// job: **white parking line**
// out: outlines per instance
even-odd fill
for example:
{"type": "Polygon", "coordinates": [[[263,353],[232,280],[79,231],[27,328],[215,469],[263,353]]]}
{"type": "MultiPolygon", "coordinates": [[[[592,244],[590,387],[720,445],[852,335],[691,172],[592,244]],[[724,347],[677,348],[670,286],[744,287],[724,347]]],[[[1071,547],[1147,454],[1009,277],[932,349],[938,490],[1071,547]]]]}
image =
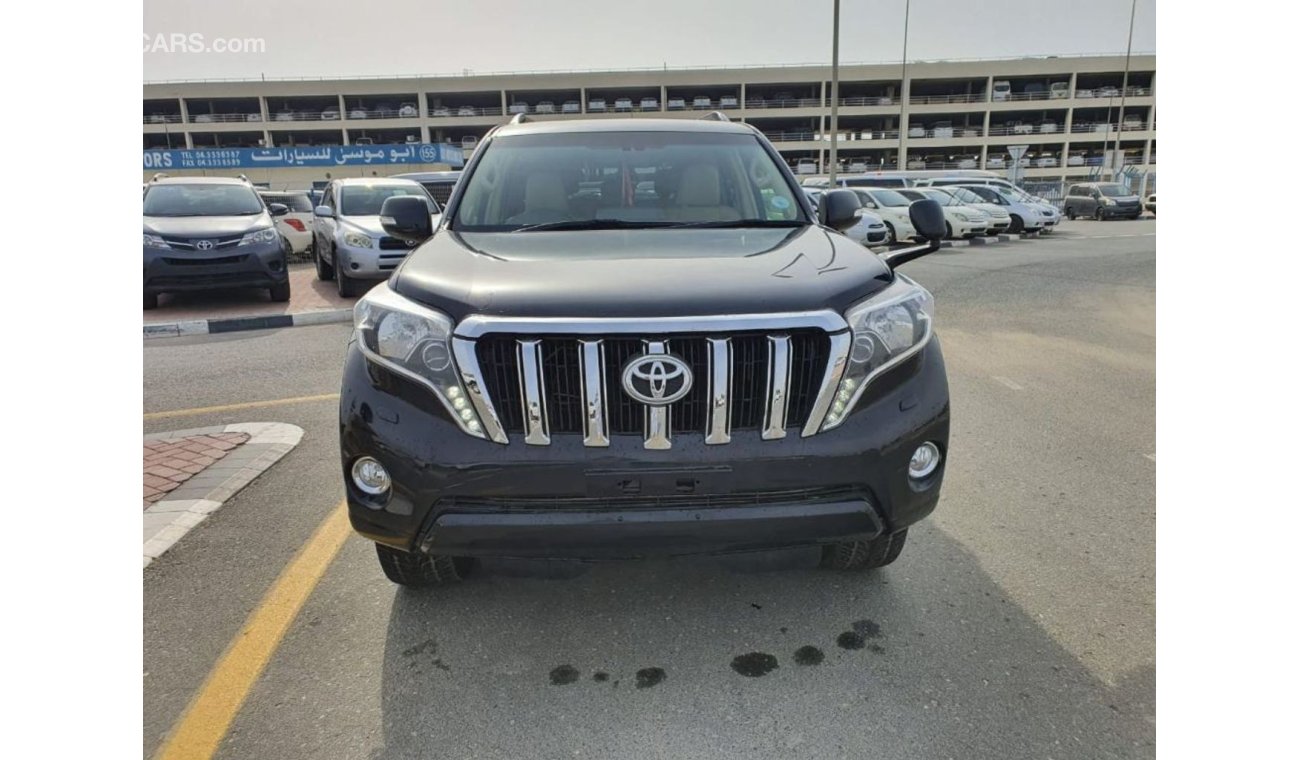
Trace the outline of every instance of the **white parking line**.
{"type": "Polygon", "coordinates": [[[1012,380],[1008,378],[1000,376],[992,376],[992,379],[1000,383],[1013,390],[1018,391],[1024,390],[1024,387],[1012,380]]]}

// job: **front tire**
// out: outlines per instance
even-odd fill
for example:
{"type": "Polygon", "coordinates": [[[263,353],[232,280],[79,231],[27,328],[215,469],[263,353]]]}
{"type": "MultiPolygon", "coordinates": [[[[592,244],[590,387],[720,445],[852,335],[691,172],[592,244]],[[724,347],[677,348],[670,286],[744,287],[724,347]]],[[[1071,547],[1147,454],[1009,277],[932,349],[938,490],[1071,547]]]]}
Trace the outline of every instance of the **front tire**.
{"type": "Polygon", "coordinates": [[[1093,219],[1096,221],[1104,221],[1103,213],[1100,207],[1098,207],[1094,210],[1093,219]]]}
{"type": "Polygon", "coordinates": [[[885,241],[885,245],[895,245],[898,241],[897,235],[894,226],[889,222],[885,222],[887,229],[887,240],[885,241]]]}
{"type": "Polygon", "coordinates": [[[872,541],[856,541],[831,544],[824,547],[821,563],[824,568],[847,571],[858,571],[882,567],[892,563],[899,557],[904,547],[907,535],[907,528],[892,534],[883,534],[872,541]]]}
{"type": "Polygon", "coordinates": [[[269,289],[271,299],[275,302],[286,302],[290,300],[291,290],[290,282],[287,279],[285,282],[271,286],[269,289]]]}
{"type": "Polygon", "coordinates": [[[945,222],[946,230],[946,238],[950,240],[955,239],[954,231],[950,223],[945,222]]]}
{"type": "Polygon", "coordinates": [[[395,584],[410,587],[426,587],[456,583],[462,581],[472,569],[473,564],[471,558],[420,554],[404,552],[381,544],[375,544],[380,565],[386,577],[395,584]]]}
{"type": "Polygon", "coordinates": [[[320,246],[313,245],[313,257],[316,270],[317,278],[322,281],[329,281],[334,279],[335,275],[334,266],[325,262],[321,253],[320,246]]]}
{"type": "Polygon", "coordinates": [[[1024,221],[1020,216],[1013,214],[1011,217],[1011,223],[1009,231],[1013,233],[1020,233],[1024,231],[1024,221]]]}
{"type": "MultiPolygon", "coordinates": [[[[340,265],[335,268],[335,276],[339,296],[347,298],[355,297],[360,294],[361,286],[357,281],[346,274],[344,267],[340,265]]],[[[335,262],[340,264],[343,262],[335,262]]]]}
{"type": "Polygon", "coordinates": [[[1076,213],[1072,207],[1067,207],[1065,210],[1065,214],[1068,220],[1073,221],[1076,219],[1076,213]]]}
{"type": "Polygon", "coordinates": [[[145,293],[143,296],[143,310],[149,310],[156,309],[158,305],[159,294],[155,293],[145,293]]]}

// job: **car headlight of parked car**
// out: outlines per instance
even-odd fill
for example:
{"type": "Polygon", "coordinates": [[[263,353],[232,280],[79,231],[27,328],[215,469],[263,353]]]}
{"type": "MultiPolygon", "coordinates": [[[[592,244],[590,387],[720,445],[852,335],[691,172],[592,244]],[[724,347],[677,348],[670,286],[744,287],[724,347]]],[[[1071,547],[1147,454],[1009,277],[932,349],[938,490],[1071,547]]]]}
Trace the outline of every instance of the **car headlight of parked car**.
{"type": "Polygon", "coordinates": [[[343,241],[346,246],[360,248],[369,248],[373,247],[373,240],[369,235],[358,232],[346,232],[343,237],[343,241]]]}
{"type": "Polygon", "coordinates": [[[1102,198],[1102,205],[1108,206],[1112,206],[1116,203],[1113,199],[1109,198],[1102,198]]]}
{"type": "Polygon", "coordinates": [[[823,431],[837,427],[852,410],[865,389],[874,378],[920,351],[931,338],[934,303],[932,294],[906,276],[896,274],[895,282],[880,293],[850,308],[844,315],[852,331],[852,340],[847,363],[834,399],[822,425],[823,431]]]}
{"type": "Polygon", "coordinates": [[[958,220],[965,222],[969,222],[973,218],[969,215],[961,212],[955,212],[954,215],[958,220]]]}
{"type": "Polygon", "coordinates": [[[239,245],[246,245],[272,242],[277,240],[277,233],[273,227],[266,228],[252,231],[245,234],[240,241],[239,245]]]}
{"type": "Polygon", "coordinates": [[[143,233],[143,246],[149,248],[170,249],[170,245],[159,236],[155,234],[147,233],[143,233]]]}
{"type": "Polygon", "coordinates": [[[354,324],[362,351],[368,359],[433,391],[464,432],[477,437],[486,438],[482,425],[459,379],[452,352],[452,321],[447,315],[416,303],[397,294],[385,283],[381,283],[366,294],[354,307],[354,324]]]}

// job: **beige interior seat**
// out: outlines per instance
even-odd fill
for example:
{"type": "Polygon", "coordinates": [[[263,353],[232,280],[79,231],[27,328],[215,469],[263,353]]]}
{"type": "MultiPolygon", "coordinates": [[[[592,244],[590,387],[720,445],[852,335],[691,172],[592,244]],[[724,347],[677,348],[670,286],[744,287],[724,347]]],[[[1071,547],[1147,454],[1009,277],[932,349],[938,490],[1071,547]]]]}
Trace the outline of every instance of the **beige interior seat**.
{"type": "Polygon", "coordinates": [[[536,224],[557,221],[565,221],[573,218],[563,180],[559,174],[542,172],[530,174],[525,181],[523,211],[505,220],[510,224],[536,224]]]}
{"type": "Polygon", "coordinates": [[[740,215],[735,208],[722,204],[721,183],[719,172],[716,166],[705,164],[696,164],[687,167],[683,170],[676,196],[676,207],[673,214],[676,220],[688,222],[703,221],[729,221],[739,219],[740,215]]]}

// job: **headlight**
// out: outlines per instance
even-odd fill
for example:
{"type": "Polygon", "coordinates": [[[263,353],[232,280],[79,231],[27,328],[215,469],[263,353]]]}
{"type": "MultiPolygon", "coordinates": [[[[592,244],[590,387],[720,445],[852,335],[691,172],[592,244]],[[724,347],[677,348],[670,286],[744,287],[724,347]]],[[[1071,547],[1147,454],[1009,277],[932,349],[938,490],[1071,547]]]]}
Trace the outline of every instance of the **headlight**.
{"type": "Polygon", "coordinates": [[[420,305],[397,294],[385,283],[380,283],[361,299],[354,308],[354,323],[363,353],[371,360],[432,390],[464,432],[479,438],[487,438],[476,412],[461,384],[453,358],[451,342],[452,322],[447,315],[420,305]]]}
{"type": "Polygon", "coordinates": [[[373,242],[371,237],[366,234],[358,232],[346,232],[342,240],[346,246],[360,248],[369,248],[373,247],[373,242]]]}
{"type": "Polygon", "coordinates": [[[170,249],[170,245],[159,236],[154,234],[144,233],[143,236],[143,246],[147,248],[151,247],[163,249],[170,249]]]}
{"type": "Polygon", "coordinates": [[[245,234],[240,241],[239,245],[247,245],[259,243],[268,243],[277,240],[277,234],[274,228],[263,228],[265,229],[256,230],[245,234]]]}
{"type": "Polygon", "coordinates": [[[955,212],[954,215],[958,220],[963,221],[970,221],[971,217],[964,213],[959,212],[955,212]]]}
{"type": "Polygon", "coordinates": [[[879,294],[850,308],[844,315],[853,333],[848,360],[835,397],[822,425],[823,431],[837,427],[852,410],[865,389],[875,377],[921,350],[931,337],[934,301],[931,294],[906,276],[896,275],[896,281],[879,294]]]}
{"type": "Polygon", "coordinates": [[[1106,206],[1110,206],[1115,205],[1116,202],[1110,198],[1102,198],[1102,204],[1106,206]]]}

